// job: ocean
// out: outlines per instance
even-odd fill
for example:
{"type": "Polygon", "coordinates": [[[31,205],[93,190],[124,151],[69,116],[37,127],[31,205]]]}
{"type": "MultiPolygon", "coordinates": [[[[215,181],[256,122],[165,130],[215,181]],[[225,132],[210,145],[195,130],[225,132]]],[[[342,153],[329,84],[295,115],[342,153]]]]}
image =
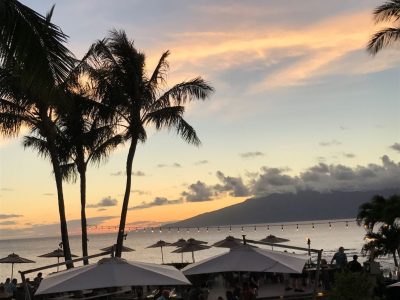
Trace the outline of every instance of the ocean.
{"type": "MultiPolygon", "coordinates": [[[[267,226],[262,224],[250,225],[243,225],[243,231],[240,225],[235,225],[230,231],[227,227],[215,228],[198,228],[188,230],[182,227],[179,231],[175,228],[169,230],[158,231],[142,230],[129,232],[123,244],[136,250],[133,252],[123,252],[123,259],[157,263],[161,263],[161,253],[159,248],[145,248],[161,239],[172,243],[181,238],[187,239],[192,238],[205,241],[210,245],[231,235],[240,239],[244,233],[247,239],[260,240],[270,234],[289,239],[288,245],[298,246],[307,248],[307,239],[311,239],[311,248],[318,249],[323,249],[323,258],[330,262],[334,252],[342,245],[345,249],[350,261],[353,254],[359,254],[364,241],[365,230],[353,221],[347,223],[332,223],[330,228],[327,221],[322,221],[326,224],[316,224],[320,221],[311,221],[315,223],[314,229],[311,225],[300,225],[298,231],[295,223],[282,223],[284,230],[282,231],[281,223],[277,226],[271,226],[267,231],[267,226]]],[[[57,262],[57,258],[42,258],[37,256],[56,250],[61,240],[55,236],[54,237],[40,238],[0,240],[0,258],[14,252],[22,257],[27,258],[36,262],[28,264],[15,264],[14,269],[15,276],[20,282],[20,277],[17,271],[35,268],[57,262]]],[[[100,253],[100,249],[114,244],[116,240],[116,233],[98,233],[94,234],[89,232],[89,238],[88,245],[90,254],[100,253]]],[[[228,249],[212,247],[206,250],[195,252],[196,261],[228,251],[228,249]]],[[[164,263],[181,262],[181,254],[170,253],[177,248],[171,247],[163,247],[164,263]]],[[[70,244],[72,253],[81,256],[81,243],[80,236],[70,236],[70,244]]],[[[0,264],[0,282],[11,276],[11,265],[5,264],[0,264]]],[[[390,257],[380,259],[383,269],[394,269],[393,259],[390,257]]],[[[191,262],[192,258],[191,253],[184,253],[184,262],[191,262]]],[[[56,271],[54,268],[43,271],[44,275],[56,271]]],[[[31,274],[26,277],[33,278],[37,274],[31,274]]],[[[366,258],[360,257],[358,261],[363,262],[366,258]]],[[[273,250],[283,251],[283,248],[276,248],[273,250]]],[[[101,258],[94,258],[91,262],[97,261],[101,258]]],[[[270,249],[268,245],[259,247],[270,249]]]]}

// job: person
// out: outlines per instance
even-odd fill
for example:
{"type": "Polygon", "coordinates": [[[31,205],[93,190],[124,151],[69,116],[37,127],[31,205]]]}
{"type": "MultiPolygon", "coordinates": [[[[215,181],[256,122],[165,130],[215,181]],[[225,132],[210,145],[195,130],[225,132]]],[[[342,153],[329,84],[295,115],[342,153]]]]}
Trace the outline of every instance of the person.
{"type": "Polygon", "coordinates": [[[218,296],[217,300],[224,300],[222,296],[218,296]]]}
{"type": "Polygon", "coordinates": [[[13,297],[14,299],[17,291],[17,279],[15,278],[11,280],[11,282],[8,287],[9,287],[7,291],[8,293],[13,295],[13,297]]]}
{"type": "Polygon", "coordinates": [[[6,293],[9,293],[10,283],[11,285],[11,280],[10,278],[6,278],[6,280],[4,284],[4,289],[6,293]]]}
{"type": "Polygon", "coordinates": [[[248,282],[244,282],[242,288],[241,296],[240,300],[254,300],[255,298],[254,290],[250,288],[248,282]]]}
{"type": "Polygon", "coordinates": [[[11,293],[6,292],[5,287],[4,285],[0,285],[0,299],[11,299],[12,295],[13,294],[9,294],[11,293]]]}
{"type": "Polygon", "coordinates": [[[170,296],[170,291],[168,290],[163,290],[160,297],[157,298],[157,300],[168,300],[170,296]]]}
{"type": "Polygon", "coordinates": [[[348,263],[348,269],[352,272],[362,272],[363,270],[363,268],[359,262],[357,261],[358,257],[357,255],[353,255],[353,259],[352,261],[348,263]]]}
{"type": "Polygon", "coordinates": [[[36,288],[40,285],[40,281],[41,282],[43,278],[42,279],[42,274],[40,271],[34,279],[33,284],[36,288]]]}
{"type": "Polygon", "coordinates": [[[347,256],[344,252],[344,248],[340,246],[338,252],[335,253],[331,260],[331,265],[335,259],[336,265],[339,268],[345,268],[347,264],[347,256]]]}

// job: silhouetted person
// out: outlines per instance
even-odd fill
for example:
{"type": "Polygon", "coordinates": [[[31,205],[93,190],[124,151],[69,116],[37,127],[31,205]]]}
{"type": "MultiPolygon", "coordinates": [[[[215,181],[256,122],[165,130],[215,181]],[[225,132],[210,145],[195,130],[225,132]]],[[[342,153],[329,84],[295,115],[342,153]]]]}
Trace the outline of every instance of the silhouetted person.
{"type": "Polygon", "coordinates": [[[347,256],[344,252],[344,248],[343,247],[339,247],[338,253],[337,251],[332,258],[331,263],[332,264],[335,259],[336,265],[339,268],[345,268],[347,264],[347,256]]]}
{"type": "Polygon", "coordinates": [[[42,274],[40,271],[35,278],[34,277],[33,284],[35,287],[36,289],[39,286],[43,278],[42,279],[42,274]]]}
{"type": "Polygon", "coordinates": [[[358,257],[357,255],[354,255],[352,261],[348,263],[348,269],[352,272],[362,272],[363,270],[363,268],[359,262],[357,261],[358,257]]]}

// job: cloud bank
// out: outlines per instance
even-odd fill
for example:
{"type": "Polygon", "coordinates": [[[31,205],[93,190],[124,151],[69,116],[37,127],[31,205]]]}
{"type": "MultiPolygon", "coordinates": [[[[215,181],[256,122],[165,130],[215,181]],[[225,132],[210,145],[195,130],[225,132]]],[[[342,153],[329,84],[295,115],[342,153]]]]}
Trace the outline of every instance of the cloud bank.
{"type": "Polygon", "coordinates": [[[115,199],[108,196],[108,197],[101,199],[98,203],[94,204],[90,204],[86,206],[89,208],[94,208],[109,207],[116,206],[118,203],[119,202],[115,199]]]}

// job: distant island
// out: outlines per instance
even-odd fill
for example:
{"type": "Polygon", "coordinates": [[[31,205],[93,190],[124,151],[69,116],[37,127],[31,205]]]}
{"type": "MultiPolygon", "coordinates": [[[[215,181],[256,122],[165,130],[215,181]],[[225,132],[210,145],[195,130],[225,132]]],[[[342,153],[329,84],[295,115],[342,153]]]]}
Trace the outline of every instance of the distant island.
{"type": "Polygon", "coordinates": [[[267,223],[305,221],[335,219],[355,218],[357,214],[359,206],[363,203],[367,202],[375,195],[389,196],[399,192],[399,188],[390,190],[366,191],[343,192],[345,191],[335,191],[324,193],[313,191],[302,191],[295,193],[290,193],[272,194],[265,197],[255,198],[251,198],[241,203],[233,205],[217,210],[211,212],[205,213],[171,224],[164,226],[189,227],[216,226],[267,223]]]}

